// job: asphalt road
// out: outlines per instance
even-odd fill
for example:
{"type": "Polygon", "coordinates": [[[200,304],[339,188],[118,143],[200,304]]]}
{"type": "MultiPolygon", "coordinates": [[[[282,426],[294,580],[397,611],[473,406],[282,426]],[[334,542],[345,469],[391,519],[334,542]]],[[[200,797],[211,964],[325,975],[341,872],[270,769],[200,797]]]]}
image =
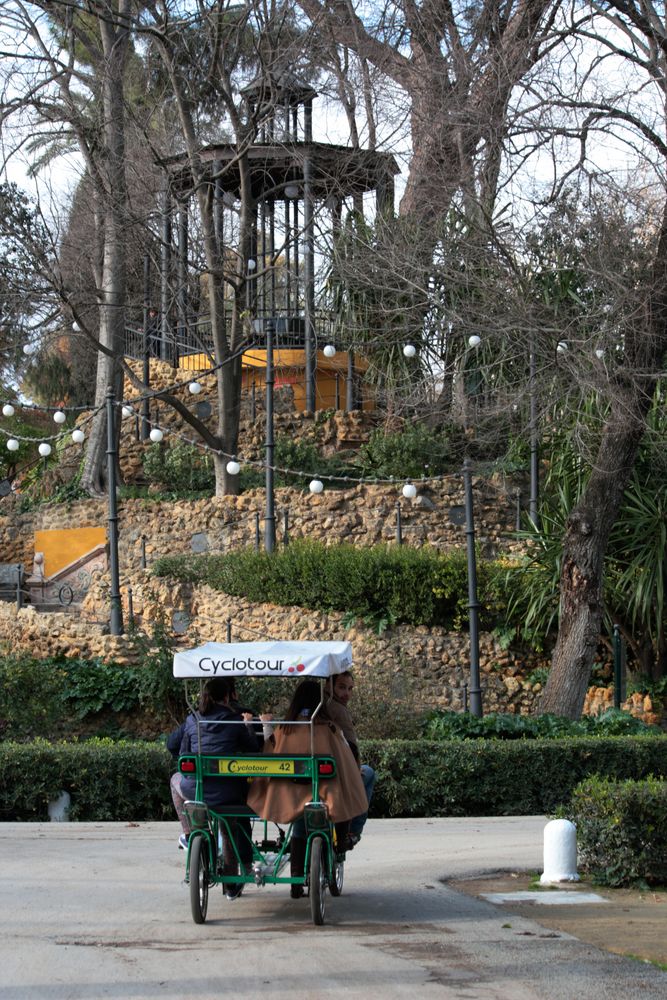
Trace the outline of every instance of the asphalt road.
{"type": "Polygon", "coordinates": [[[208,922],[198,927],[191,919],[187,886],[183,884],[184,854],[177,850],[177,824],[0,824],[0,1000],[204,1000],[258,997],[318,1000],[322,998],[436,998],[478,1000],[663,1000],[667,995],[667,972],[599,950],[562,933],[557,934],[484,901],[453,891],[444,884],[448,879],[500,870],[541,870],[543,817],[369,821],[364,839],[348,857],[343,897],[328,900],[327,925],[313,927],[307,900],[291,901],[286,887],[250,887],[239,901],[227,902],[219,889],[211,893],[208,922]]]}

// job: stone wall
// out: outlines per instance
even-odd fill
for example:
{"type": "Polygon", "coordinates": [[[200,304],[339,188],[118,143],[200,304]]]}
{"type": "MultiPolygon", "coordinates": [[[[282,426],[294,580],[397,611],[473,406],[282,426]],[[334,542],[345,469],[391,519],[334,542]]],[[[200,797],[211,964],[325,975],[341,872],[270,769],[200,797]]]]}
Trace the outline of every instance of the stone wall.
{"type": "MultiPolygon", "coordinates": [[[[172,502],[143,499],[122,500],[119,504],[119,556],[122,575],[128,583],[140,566],[143,537],[149,565],[162,555],[198,551],[218,552],[255,544],[257,517],[263,546],[265,497],[263,489],[236,496],[172,502]]],[[[396,506],[401,490],[397,487],[359,484],[348,490],[327,489],[318,496],[292,488],[277,489],[275,498],[278,544],[283,541],[284,511],[288,511],[290,538],[320,539],[327,544],[348,541],[361,546],[396,540],[396,506]]],[[[461,477],[453,476],[423,488],[414,500],[400,499],[403,543],[415,546],[429,544],[442,551],[465,546],[464,501],[461,477]]],[[[19,499],[8,498],[0,510],[0,563],[21,562],[32,567],[34,531],[46,529],[105,525],[108,514],[104,500],[86,500],[42,506],[30,512],[21,512],[19,499]]],[[[516,549],[514,533],[516,499],[513,486],[502,480],[473,479],[476,537],[483,555],[489,557],[516,549]]]]}
{"type": "MultiPolygon", "coordinates": [[[[228,597],[206,587],[149,578],[144,572],[131,590],[135,624],[150,635],[152,624],[163,621],[170,625],[175,613],[178,632],[187,625],[187,632],[174,635],[175,644],[186,648],[207,641],[226,641],[228,625],[234,641],[251,641],[268,638],[298,640],[315,639],[351,641],[355,660],[360,669],[370,668],[389,678],[397,673],[410,678],[410,687],[422,705],[462,710],[464,702],[464,686],[469,680],[469,637],[465,634],[447,633],[444,629],[402,626],[378,635],[365,626],[344,627],[342,613],[319,613],[300,608],[286,608],[228,597]]],[[[87,597],[80,619],[66,614],[38,614],[31,607],[17,611],[14,606],[0,603],[0,636],[12,636],[12,649],[25,651],[35,656],[100,657],[127,663],[137,662],[140,655],[131,634],[115,637],[105,634],[108,615],[108,590],[99,584],[87,597]]],[[[501,649],[493,635],[480,635],[480,661],[485,711],[530,712],[541,687],[529,681],[530,671],[544,664],[535,657],[526,659],[501,649]]],[[[124,594],[124,622],[129,625],[128,593],[124,594]]]]}
{"type": "MultiPolygon", "coordinates": [[[[155,579],[142,572],[132,589],[135,624],[150,636],[155,623],[177,624],[178,633],[172,633],[175,646],[185,648],[207,641],[226,641],[228,627],[233,641],[251,641],[267,638],[299,640],[318,639],[351,641],[357,670],[374,670],[382,679],[407,678],[412,695],[422,706],[462,711],[470,668],[468,635],[435,628],[401,626],[379,636],[366,626],[344,627],[342,613],[319,613],[303,609],[253,603],[213,591],[208,587],[155,579]]],[[[109,597],[104,585],[98,585],[86,600],[82,619],[63,614],[37,614],[31,607],[17,611],[12,605],[0,604],[0,636],[11,637],[12,649],[38,657],[57,656],[112,659],[122,663],[139,663],[141,652],[132,633],[117,637],[105,634],[109,597]]],[[[484,712],[532,713],[543,687],[532,676],[537,669],[548,666],[548,660],[502,648],[494,635],[480,634],[480,667],[484,712]]],[[[648,723],[660,723],[660,714],[648,697],[635,694],[622,707],[648,723]]],[[[613,705],[613,694],[610,688],[590,688],[583,713],[596,714],[613,705]]],[[[124,622],[129,623],[129,610],[125,593],[124,622]]]]}

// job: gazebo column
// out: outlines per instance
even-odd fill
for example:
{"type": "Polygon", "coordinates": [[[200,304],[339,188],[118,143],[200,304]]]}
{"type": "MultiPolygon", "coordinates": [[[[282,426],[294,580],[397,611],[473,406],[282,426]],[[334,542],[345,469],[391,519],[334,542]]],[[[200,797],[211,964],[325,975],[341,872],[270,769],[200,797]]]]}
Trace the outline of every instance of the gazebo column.
{"type": "Polygon", "coordinates": [[[178,203],[178,255],[177,260],[178,284],[177,307],[177,333],[173,361],[174,367],[178,366],[179,353],[186,346],[189,339],[188,333],[188,206],[187,201],[178,203]]]}
{"type": "Polygon", "coordinates": [[[310,156],[306,156],[304,163],[304,294],[305,348],[306,408],[307,412],[314,412],[316,408],[316,350],[315,327],[315,285],[314,262],[314,205],[312,185],[312,164],[310,156]]]}
{"type": "Polygon", "coordinates": [[[161,223],[160,283],[160,348],[159,355],[161,360],[169,360],[171,338],[170,317],[170,300],[172,237],[172,210],[170,193],[168,187],[161,192],[160,199],[161,223]]]}

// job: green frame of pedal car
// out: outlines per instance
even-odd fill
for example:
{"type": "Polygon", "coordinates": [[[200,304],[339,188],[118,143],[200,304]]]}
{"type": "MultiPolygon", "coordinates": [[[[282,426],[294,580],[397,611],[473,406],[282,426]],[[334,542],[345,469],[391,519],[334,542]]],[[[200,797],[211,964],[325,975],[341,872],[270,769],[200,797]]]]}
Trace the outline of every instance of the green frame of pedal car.
{"type": "MultiPolygon", "coordinates": [[[[207,914],[209,887],[253,883],[259,885],[301,885],[310,899],[311,916],[315,924],[324,924],[326,889],[333,896],[340,896],[343,884],[345,854],[336,846],[334,825],[319,795],[320,779],[336,780],[336,764],[333,757],[314,753],[314,722],[319,706],[310,721],[289,723],[309,726],[311,734],[311,754],[246,754],[231,756],[188,753],[179,757],[178,766],[180,773],[196,779],[195,799],[183,804],[191,827],[187,851],[185,881],[189,884],[192,915],[195,923],[204,923],[207,914]],[[220,810],[211,809],[203,800],[203,780],[217,776],[245,780],[257,777],[311,784],[311,796],[304,808],[306,847],[303,876],[281,874],[289,862],[293,823],[278,824],[260,819],[248,806],[233,806],[220,810]],[[252,870],[248,875],[243,872],[237,845],[231,831],[234,819],[248,817],[252,825],[252,870]],[[223,874],[222,831],[227,834],[236,859],[239,874],[223,874]],[[259,825],[262,837],[255,835],[259,825]],[[270,838],[269,829],[277,831],[270,838]]],[[[325,680],[352,667],[351,646],[344,642],[276,642],[261,643],[207,643],[196,649],[177,653],[174,658],[174,676],[186,680],[186,699],[195,719],[199,718],[187,681],[198,676],[201,686],[212,672],[214,677],[219,669],[229,676],[258,676],[263,669],[270,675],[319,680],[321,692],[320,708],[325,702],[325,680]]]]}

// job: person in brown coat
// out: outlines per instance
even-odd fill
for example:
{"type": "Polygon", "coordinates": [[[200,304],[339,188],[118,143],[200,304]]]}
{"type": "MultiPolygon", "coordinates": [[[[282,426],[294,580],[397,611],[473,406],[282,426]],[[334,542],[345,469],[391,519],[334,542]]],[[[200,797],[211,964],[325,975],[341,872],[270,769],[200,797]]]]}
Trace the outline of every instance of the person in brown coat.
{"type": "MultiPolygon", "coordinates": [[[[277,726],[269,744],[265,744],[265,751],[277,754],[311,754],[311,732],[313,733],[314,754],[332,756],[336,762],[336,778],[319,782],[320,799],[326,804],[330,818],[336,825],[336,841],[346,847],[350,819],[368,809],[363,783],[352,752],[342,733],[332,722],[324,705],[318,711],[311,725],[289,725],[290,721],[308,722],[320,703],[320,686],[316,681],[304,680],[297,687],[286,715],[286,724],[277,726]]],[[[291,840],[291,870],[293,876],[303,876],[306,842],[302,817],[304,806],[312,797],[311,784],[301,784],[283,779],[253,779],[248,796],[248,805],[263,819],[278,823],[295,823],[291,840]]],[[[291,885],[292,895],[296,899],[304,893],[300,885],[291,885]]]]}

